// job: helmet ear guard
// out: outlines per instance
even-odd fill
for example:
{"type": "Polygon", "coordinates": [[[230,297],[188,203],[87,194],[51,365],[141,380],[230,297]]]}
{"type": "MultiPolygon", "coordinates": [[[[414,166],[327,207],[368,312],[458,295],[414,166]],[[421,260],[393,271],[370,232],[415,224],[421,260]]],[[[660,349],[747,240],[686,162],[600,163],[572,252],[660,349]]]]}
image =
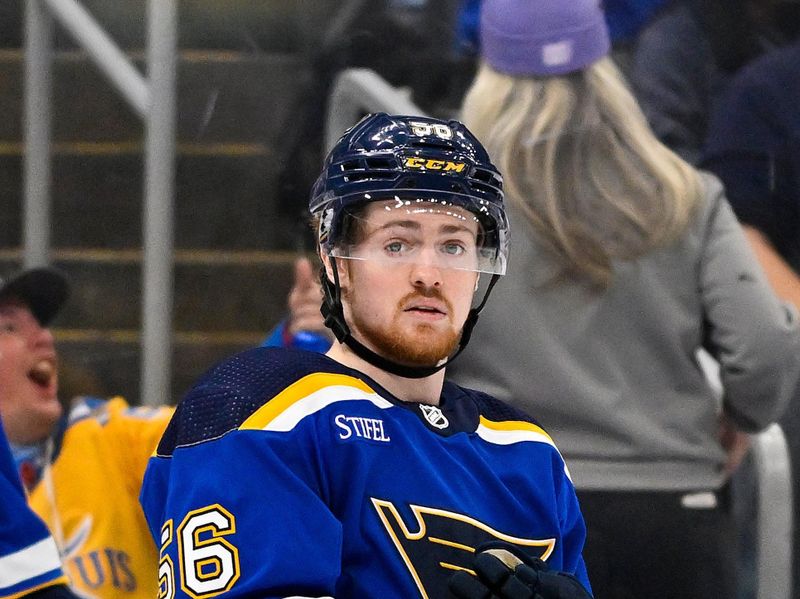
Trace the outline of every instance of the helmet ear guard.
{"type": "Polygon", "coordinates": [[[344,343],[350,336],[350,330],[344,318],[343,307],[341,300],[341,291],[335,258],[331,258],[331,266],[334,279],[333,283],[328,276],[326,265],[322,266],[320,272],[320,278],[323,295],[323,302],[321,306],[320,311],[324,319],[325,326],[329,328],[340,342],[344,343]]]}

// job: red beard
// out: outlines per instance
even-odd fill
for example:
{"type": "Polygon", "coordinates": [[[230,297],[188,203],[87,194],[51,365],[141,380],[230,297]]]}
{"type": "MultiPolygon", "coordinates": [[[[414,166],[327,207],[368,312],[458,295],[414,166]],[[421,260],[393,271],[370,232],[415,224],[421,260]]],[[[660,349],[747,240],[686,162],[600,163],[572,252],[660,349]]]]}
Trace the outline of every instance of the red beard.
{"type": "Polygon", "coordinates": [[[403,309],[416,299],[421,297],[438,299],[447,306],[448,324],[446,329],[423,322],[416,324],[410,331],[408,325],[400,325],[399,316],[384,326],[374,326],[358,316],[359,310],[353,310],[352,321],[352,328],[356,329],[381,355],[399,363],[414,366],[434,366],[454,352],[460,339],[461,332],[453,327],[451,317],[453,310],[450,304],[435,287],[430,290],[413,292],[400,300],[397,307],[398,313],[402,313],[403,309]]]}

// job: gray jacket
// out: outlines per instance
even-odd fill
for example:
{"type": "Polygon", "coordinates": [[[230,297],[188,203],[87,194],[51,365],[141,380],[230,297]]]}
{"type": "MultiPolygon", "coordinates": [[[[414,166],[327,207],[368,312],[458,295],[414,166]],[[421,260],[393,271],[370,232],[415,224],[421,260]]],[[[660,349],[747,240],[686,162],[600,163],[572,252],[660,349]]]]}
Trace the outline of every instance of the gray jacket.
{"type": "Polygon", "coordinates": [[[479,320],[467,350],[448,369],[449,376],[464,386],[481,389],[528,412],[550,433],[561,450],[578,489],[641,490],[707,490],[720,486],[725,455],[717,440],[720,401],[697,361],[697,351],[703,346],[719,361],[723,408],[742,430],[758,431],[777,419],[794,389],[800,372],[800,335],[795,311],[780,303],[772,293],[725,198],[718,180],[707,176],[707,194],[683,238],[636,261],[615,264],[612,284],[604,293],[573,281],[545,284],[557,267],[544,251],[537,251],[533,235],[520,214],[511,213],[513,241],[508,275],[501,279],[479,320]]]}

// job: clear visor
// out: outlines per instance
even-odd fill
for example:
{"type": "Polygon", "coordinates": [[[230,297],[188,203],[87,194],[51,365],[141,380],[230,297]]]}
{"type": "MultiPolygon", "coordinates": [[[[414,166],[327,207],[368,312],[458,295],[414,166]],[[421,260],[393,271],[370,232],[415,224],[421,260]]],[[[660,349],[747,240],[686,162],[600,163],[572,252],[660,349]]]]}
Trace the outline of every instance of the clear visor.
{"type": "MultiPolygon", "coordinates": [[[[504,213],[493,213],[491,206],[469,196],[461,196],[445,199],[396,196],[390,199],[376,200],[365,194],[363,203],[354,208],[343,208],[337,231],[329,230],[330,235],[323,234],[326,225],[324,212],[320,238],[322,250],[330,256],[348,259],[373,261],[389,267],[408,263],[430,265],[439,268],[465,271],[506,274],[508,231],[504,213]]],[[[331,208],[329,219],[334,215],[331,208]]]]}

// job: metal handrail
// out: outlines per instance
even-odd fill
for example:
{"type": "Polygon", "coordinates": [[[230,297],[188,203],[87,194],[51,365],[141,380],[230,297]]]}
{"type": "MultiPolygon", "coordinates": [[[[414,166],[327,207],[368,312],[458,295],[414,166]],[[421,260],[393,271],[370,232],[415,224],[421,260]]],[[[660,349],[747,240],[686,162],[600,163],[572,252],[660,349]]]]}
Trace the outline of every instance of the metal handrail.
{"type": "Polygon", "coordinates": [[[146,130],[144,184],[142,290],[142,343],[141,399],[144,404],[154,405],[165,403],[170,397],[173,273],[173,209],[174,203],[177,17],[177,0],[148,0],[147,79],[143,77],[103,29],[76,0],[26,0],[24,155],[23,247],[25,268],[49,263],[50,227],[52,64],[52,18],[56,19],[86,51],[114,87],[144,121],[146,130]]]}
{"type": "Polygon", "coordinates": [[[146,119],[151,99],[148,83],[132,63],[82,5],[75,0],[44,0],[45,5],[56,19],[87,52],[89,56],[142,119],[146,119]]]}
{"type": "Polygon", "coordinates": [[[793,496],[791,482],[791,466],[788,447],[783,431],[778,424],[773,424],[763,432],[754,436],[752,446],[758,494],[757,507],[757,556],[756,560],[757,580],[757,599],[790,599],[792,586],[793,520],[793,496]]]}

